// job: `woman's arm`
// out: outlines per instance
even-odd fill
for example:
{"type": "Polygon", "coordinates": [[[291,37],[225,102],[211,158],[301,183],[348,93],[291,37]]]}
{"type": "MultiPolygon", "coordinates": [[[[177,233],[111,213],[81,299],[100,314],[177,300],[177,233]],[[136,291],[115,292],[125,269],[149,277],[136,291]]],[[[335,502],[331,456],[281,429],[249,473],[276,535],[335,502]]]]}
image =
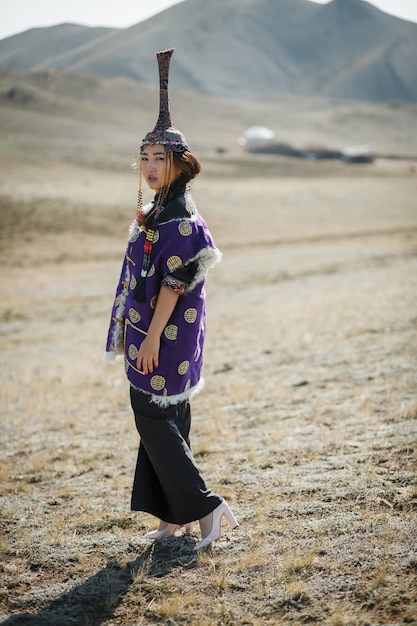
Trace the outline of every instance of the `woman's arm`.
{"type": "Polygon", "coordinates": [[[146,374],[151,373],[158,367],[159,361],[160,337],[174,309],[180,294],[166,287],[161,286],[155,310],[145,338],[140,347],[137,359],[137,368],[146,374]]]}

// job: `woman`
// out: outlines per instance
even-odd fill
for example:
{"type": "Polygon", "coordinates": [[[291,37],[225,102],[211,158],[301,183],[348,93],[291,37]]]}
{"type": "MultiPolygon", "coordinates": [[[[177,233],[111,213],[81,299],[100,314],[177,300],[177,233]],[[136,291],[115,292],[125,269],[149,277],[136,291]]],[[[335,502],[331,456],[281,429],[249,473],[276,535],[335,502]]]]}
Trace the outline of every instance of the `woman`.
{"type": "Polygon", "coordinates": [[[205,332],[205,279],[207,272],[221,257],[212,239],[205,222],[196,209],[187,186],[201,169],[199,161],[190,151],[182,133],[172,126],[169,110],[168,91],[168,76],[172,49],[157,53],[160,81],[160,109],[156,127],[143,139],[140,157],[140,179],[136,219],[132,226],[113,308],[107,344],[107,354],[111,357],[120,352],[124,353],[132,406],[140,442],[132,495],[132,509],[153,513],[160,521],[158,530],[146,534],[149,538],[160,539],[174,534],[178,527],[184,525],[188,528],[194,520],[199,520],[202,538],[194,549],[199,550],[219,538],[223,514],[232,528],[238,524],[229,507],[223,499],[207,488],[191,454],[189,437],[191,418],[189,398],[202,387],[201,373],[205,332]],[[153,202],[142,208],[142,177],[155,193],[153,202]]]}

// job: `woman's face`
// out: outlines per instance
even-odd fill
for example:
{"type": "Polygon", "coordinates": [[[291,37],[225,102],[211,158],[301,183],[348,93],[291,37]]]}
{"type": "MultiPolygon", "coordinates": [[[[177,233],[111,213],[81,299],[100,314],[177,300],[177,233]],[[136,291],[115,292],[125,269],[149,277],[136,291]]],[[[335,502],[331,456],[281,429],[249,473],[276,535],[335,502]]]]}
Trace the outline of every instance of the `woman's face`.
{"type": "Polygon", "coordinates": [[[163,145],[156,144],[154,145],[148,145],[144,147],[141,153],[141,169],[148,185],[152,190],[156,191],[168,186],[177,178],[178,173],[168,154],[163,145]]]}

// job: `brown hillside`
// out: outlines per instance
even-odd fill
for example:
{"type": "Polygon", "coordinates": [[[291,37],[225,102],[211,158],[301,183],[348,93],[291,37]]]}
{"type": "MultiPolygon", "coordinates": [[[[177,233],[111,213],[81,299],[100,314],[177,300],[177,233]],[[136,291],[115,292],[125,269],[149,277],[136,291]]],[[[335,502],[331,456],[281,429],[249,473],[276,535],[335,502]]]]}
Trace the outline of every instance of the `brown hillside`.
{"type": "Polygon", "coordinates": [[[93,29],[67,24],[44,29],[35,29],[0,41],[0,64],[21,69],[42,69],[57,66],[79,73],[102,76],[121,76],[152,83],[155,79],[155,66],[152,51],[174,45],[177,50],[172,69],[173,83],[178,87],[227,98],[268,97],[287,95],[338,97],[371,101],[396,100],[417,101],[417,25],[388,15],[362,0],[334,0],[324,6],[305,0],[186,0],[150,19],[126,29],[93,29]]]}
{"type": "MultiPolygon", "coordinates": [[[[31,159],[31,149],[44,158],[113,165],[125,169],[136,153],[140,139],[155,123],[159,95],[157,87],[124,78],[109,78],[89,77],[52,69],[34,72],[7,70],[0,71],[0,121],[8,159],[31,159]]],[[[244,99],[235,100],[216,98],[174,88],[171,91],[171,106],[174,122],[184,131],[191,146],[201,155],[217,158],[219,149],[223,152],[223,169],[228,172],[231,158],[241,158],[245,155],[237,141],[248,127],[255,124],[266,125],[274,131],[278,140],[300,147],[320,145],[335,149],[350,145],[367,144],[376,154],[417,155],[417,105],[410,103],[364,103],[322,98],[299,98],[291,96],[271,99],[244,99]]]]}

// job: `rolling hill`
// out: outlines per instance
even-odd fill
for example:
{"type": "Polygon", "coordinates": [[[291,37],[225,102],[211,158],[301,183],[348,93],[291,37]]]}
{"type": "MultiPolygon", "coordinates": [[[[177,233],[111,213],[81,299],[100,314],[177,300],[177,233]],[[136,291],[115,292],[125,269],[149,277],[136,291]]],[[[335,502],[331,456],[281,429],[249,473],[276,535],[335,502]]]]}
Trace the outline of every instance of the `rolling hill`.
{"type": "Polygon", "coordinates": [[[370,101],[398,100],[417,101],[417,24],[389,16],[363,0],[332,0],[329,4],[319,5],[307,0],[186,0],[152,18],[126,29],[92,28],[71,24],[64,24],[46,28],[33,29],[0,41],[0,65],[15,69],[36,70],[58,67],[80,74],[104,77],[122,77],[150,83],[156,80],[155,50],[172,46],[176,48],[175,61],[172,65],[172,84],[181,88],[224,98],[271,98],[284,95],[334,97],[370,101]]]}

